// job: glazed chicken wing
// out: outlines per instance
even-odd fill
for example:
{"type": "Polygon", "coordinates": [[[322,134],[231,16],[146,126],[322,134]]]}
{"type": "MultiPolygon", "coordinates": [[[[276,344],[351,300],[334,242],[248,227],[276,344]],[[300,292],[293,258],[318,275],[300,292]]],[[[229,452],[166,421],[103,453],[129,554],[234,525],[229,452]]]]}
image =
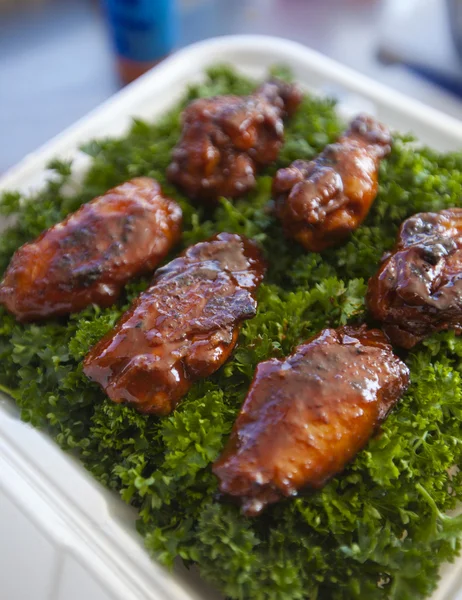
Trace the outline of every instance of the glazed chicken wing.
{"type": "Polygon", "coordinates": [[[253,95],[247,97],[231,96],[221,96],[195,100],[184,110],[182,136],[173,154],[172,162],[168,169],[168,175],[171,181],[180,186],[191,199],[215,201],[219,196],[236,197],[242,195],[254,187],[257,168],[270,163],[276,159],[282,146],[284,129],[283,118],[292,115],[301,101],[301,94],[296,86],[277,81],[270,81],[261,86],[253,95]]]}
{"type": "Polygon", "coordinates": [[[462,208],[453,208],[436,213],[419,213],[404,221],[400,229],[396,246],[393,252],[385,256],[377,274],[370,279],[368,286],[367,303],[372,315],[383,323],[383,328],[393,343],[408,349],[432,333],[453,328],[459,335],[462,331],[462,208]]]}
{"type": "Polygon", "coordinates": [[[151,287],[138,298],[112,331],[91,350],[84,362],[84,373],[99,384],[114,402],[131,402],[140,412],[165,415],[171,412],[196,379],[211,375],[227,360],[236,343],[241,322],[254,316],[256,311],[255,291],[263,277],[264,267],[260,254],[254,243],[238,235],[222,233],[206,241],[192,246],[179,257],[157,271],[151,287]]]}
{"type": "Polygon", "coordinates": [[[378,172],[380,160],[390,152],[391,137],[387,129],[373,118],[362,115],[353,120],[348,130],[333,144],[328,145],[318,157],[312,161],[297,160],[289,167],[278,171],[273,181],[273,195],[276,201],[276,212],[288,237],[293,237],[309,251],[319,252],[342,241],[361,224],[367,215],[378,191],[378,172]]]}
{"type": "Polygon", "coordinates": [[[163,195],[158,182],[148,178],[137,178],[118,186],[83,206],[60,223],[50,228],[34,241],[23,245],[13,256],[0,287],[0,302],[20,321],[29,321],[76,312],[93,303],[104,307],[109,306],[116,300],[125,284],[135,275],[152,271],[178,241],[181,235],[182,212],[178,204],[163,195]]]}
{"type": "Polygon", "coordinates": [[[213,471],[219,479],[221,492],[239,498],[245,515],[256,516],[269,504],[286,497],[295,496],[302,488],[320,488],[333,476],[341,471],[364,446],[405,390],[409,380],[408,370],[404,363],[394,355],[382,331],[345,327],[337,330],[326,329],[309,341],[297,347],[294,353],[283,360],[273,359],[259,364],[246,399],[222,455],[213,466],[213,471]]]}

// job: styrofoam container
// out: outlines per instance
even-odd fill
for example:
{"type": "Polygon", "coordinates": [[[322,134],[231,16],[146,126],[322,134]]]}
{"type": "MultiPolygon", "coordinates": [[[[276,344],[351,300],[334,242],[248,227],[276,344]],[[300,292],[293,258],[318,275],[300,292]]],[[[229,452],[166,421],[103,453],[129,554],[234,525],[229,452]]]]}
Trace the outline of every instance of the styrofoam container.
{"type": "MultiPolygon", "coordinates": [[[[196,574],[183,570],[173,576],[149,558],[135,529],[135,512],[93,479],[74,458],[64,453],[44,434],[21,422],[14,404],[9,399],[0,396],[0,599],[6,600],[213,600],[221,596],[202,584],[196,574]]],[[[228,62],[247,74],[263,76],[267,68],[278,62],[291,67],[298,81],[313,91],[338,97],[340,110],[347,116],[363,110],[376,115],[390,126],[404,132],[411,131],[423,142],[441,150],[462,148],[462,123],[391,90],[298,44],[276,38],[260,36],[237,36],[220,38],[199,43],[177,53],[37,151],[28,156],[0,179],[0,190],[15,189],[28,193],[42,185],[47,175],[45,166],[52,157],[73,159],[76,178],[85,168],[89,160],[77,150],[80,144],[95,137],[120,135],[127,130],[133,116],[153,120],[173,104],[183,93],[188,83],[201,77],[206,67],[217,62],[228,62]]],[[[443,569],[441,583],[433,600],[462,600],[462,559],[443,569]]]]}

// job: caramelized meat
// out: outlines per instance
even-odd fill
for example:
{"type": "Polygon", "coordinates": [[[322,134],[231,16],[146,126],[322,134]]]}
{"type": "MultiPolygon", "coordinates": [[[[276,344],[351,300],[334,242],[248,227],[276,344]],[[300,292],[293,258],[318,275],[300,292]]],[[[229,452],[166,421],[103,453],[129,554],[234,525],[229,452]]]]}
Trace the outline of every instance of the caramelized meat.
{"type": "Polygon", "coordinates": [[[346,465],[364,446],[405,390],[409,380],[408,368],[394,354],[384,335],[378,330],[346,327],[337,330],[326,329],[309,341],[296,348],[295,352],[284,360],[272,359],[258,365],[252,384],[223,454],[213,466],[213,471],[219,479],[221,492],[240,498],[245,515],[256,516],[269,504],[286,497],[295,496],[300,488],[321,488],[328,479],[343,470],[346,465]]]}
{"type": "Polygon", "coordinates": [[[35,320],[79,311],[93,303],[104,307],[109,306],[116,300],[125,284],[135,275],[152,271],[180,238],[182,215],[180,207],[172,200],[164,196],[158,183],[150,178],[136,178],[114,188],[103,195],[84,205],[76,212],[43,233],[34,241],[23,245],[13,256],[0,287],[0,302],[21,321],[35,320]]]}
{"type": "Polygon", "coordinates": [[[353,120],[348,130],[333,144],[328,145],[316,159],[311,161],[297,160],[289,167],[278,171],[273,181],[273,194],[276,201],[276,212],[287,235],[294,238],[308,250],[315,252],[319,252],[342,241],[361,224],[367,215],[378,191],[378,172],[380,160],[390,152],[391,137],[387,129],[373,118],[361,115],[353,120]]]}
{"type": "Polygon", "coordinates": [[[257,168],[273,162],[277,157],[283,141],[283,118],[292,115],[301,101],[301,93],[296,86],[276,81],[270,81],[261,86],[253,95],[247,97],[231,96],[221,96],[195,100],[184,110],[182,136],[173,154],[172,162],[168,169],[169,179],[182,188],[190,198],[215,201],[219,196],[236,197],[242,195],[254,187],[257,168]]]}
{"type": "Polygon", "coordinates": [[[377,274],[371,278],[368,285],[367,304],[373,316],[383,322],[383,328],[393,343],[408,349],[432,333],[453,328],[459,335],[462,331],[462,208],[453,208],[436,213],[420,213],[404,221],[400,229],[396,246],[393,252],[385,256],[377,274]]]}
{"type": "Polygon", "coordinates": [[[196,379],[211,375],[227,360],[236,343],[241,322],[254,316],[256,312],[255,290],[264,276],[264,266],[258,249],[252,242],[237,235],[222,233],[208,241],[192,246],[178,258],[158,270],[150,288],[139,297],[113,330],[92,349],[84,361],[84,373],[99,384],[114,402],[131,402],[140,412],[165,415],[171,412],[196,379]]]}

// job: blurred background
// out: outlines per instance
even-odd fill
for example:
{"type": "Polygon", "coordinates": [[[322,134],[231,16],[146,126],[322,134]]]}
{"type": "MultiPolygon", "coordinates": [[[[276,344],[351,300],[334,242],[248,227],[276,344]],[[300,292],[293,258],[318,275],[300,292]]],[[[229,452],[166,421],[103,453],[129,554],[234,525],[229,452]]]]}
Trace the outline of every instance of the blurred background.
{"type": "Polygon", "coordinates": [[[462,118],[462,7],[462,0],[176,0],[70,0],[0,0],[0,173],[110,96],[129,80],[171,51],[199,40],[218,35],[248,33],[276,35],[296,40],[405,93],[456,117],[462,118]]]}

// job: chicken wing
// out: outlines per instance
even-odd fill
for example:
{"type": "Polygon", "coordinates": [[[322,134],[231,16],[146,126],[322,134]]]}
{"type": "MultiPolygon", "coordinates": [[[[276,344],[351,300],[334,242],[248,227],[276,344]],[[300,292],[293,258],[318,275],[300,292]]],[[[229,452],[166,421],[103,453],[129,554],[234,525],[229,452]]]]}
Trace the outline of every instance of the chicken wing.
{"type": "Polygon", "coordinates": [[[286,497],[295,496],[300,488],[321,488],[328,479],[341,471],[364,446],[405,390],[409,380],[409,373],[405,364],[395,356],[381,331],[346,327],[337,330],[327,329],[297,348],[294,353],[283,360],[273,359],[259,364],[248,394],[223,453],[213,466],[213,471],[220,481],[220,492],[238,497],[247,516],[257,515],[269,504],[286,497]]]}
{"type": "Polygon", "coordinates": [[[242,195],[254,187],[257,168],[275,161],[282,145],[284,129],[283,118],[293,114],[301,101],[301,93],[296,86],[275,80],[265,83],[252,95],[247,97],[231,96],[223,96],[199,99],[190,103],[183,113],[183,127],[182,136],[173,153],[172,161],[167,172],[169,179],[183,189],[191,199],[215,201],[220,195],[232,198],[242,195]]]}
{"type": "Polygon", "coordinates": [[[84,362],[84,373],[99,384],[113,401],[131,403],[140,412],[165,415],[171,412],[196,379],[211,375],[226,361],[236,344],[241,322],[255,316],[257,303],[254,294],[263,277],[265,268],[258,249],[254,243],[238,235],[222,233],[206,241],[192,246],[179,257],[157,271],[150,288],[138,298],[112,331],[91,350],[84,362]]]}
{"type": "Polygon", "coordinates": [[[398,234],[397,243],[393,252],[386,255],[377,273],[368,282],[367,304],[372,315],[383,323],[383,328],[393,343],[408,349],[432,333],[453,328],[459,335],[462,331],[462,208],[453,208],[436,213],[423,213],[417,214],[404,221],[398,234]]]}
{"type": "Polygon", "coordinates": [[[348,130],[333,144],[328,145],[316,159],[311,161],[297,160],[289,167],[278,171],[273,181],[273,193],[276,203],[276,212],[288,237],[293,237],[309,251],[319,252],[342,241],[361,224],[367,215],[378,191],[378,172],[380,160],[390,152],[391,137],[389,131],[381,124],[371,117],[360,115],[352,121],[348,130]]]}
{"type": "Polygon", "coordinates": [[[158,182],[148,178],[136,178],[114,188],[103,195],[84,205],[76,212],[43,233],[34,241],[23,245],[13,256],[0,287],[0,302],[20,321],[29,321],[76,312],[93,303],[104,307],[109,306],[116,300],[127,281],[136,275],[152,271],[178,241],[181,235],[182,212],[178,204],[163,195],[158,182]]]}

